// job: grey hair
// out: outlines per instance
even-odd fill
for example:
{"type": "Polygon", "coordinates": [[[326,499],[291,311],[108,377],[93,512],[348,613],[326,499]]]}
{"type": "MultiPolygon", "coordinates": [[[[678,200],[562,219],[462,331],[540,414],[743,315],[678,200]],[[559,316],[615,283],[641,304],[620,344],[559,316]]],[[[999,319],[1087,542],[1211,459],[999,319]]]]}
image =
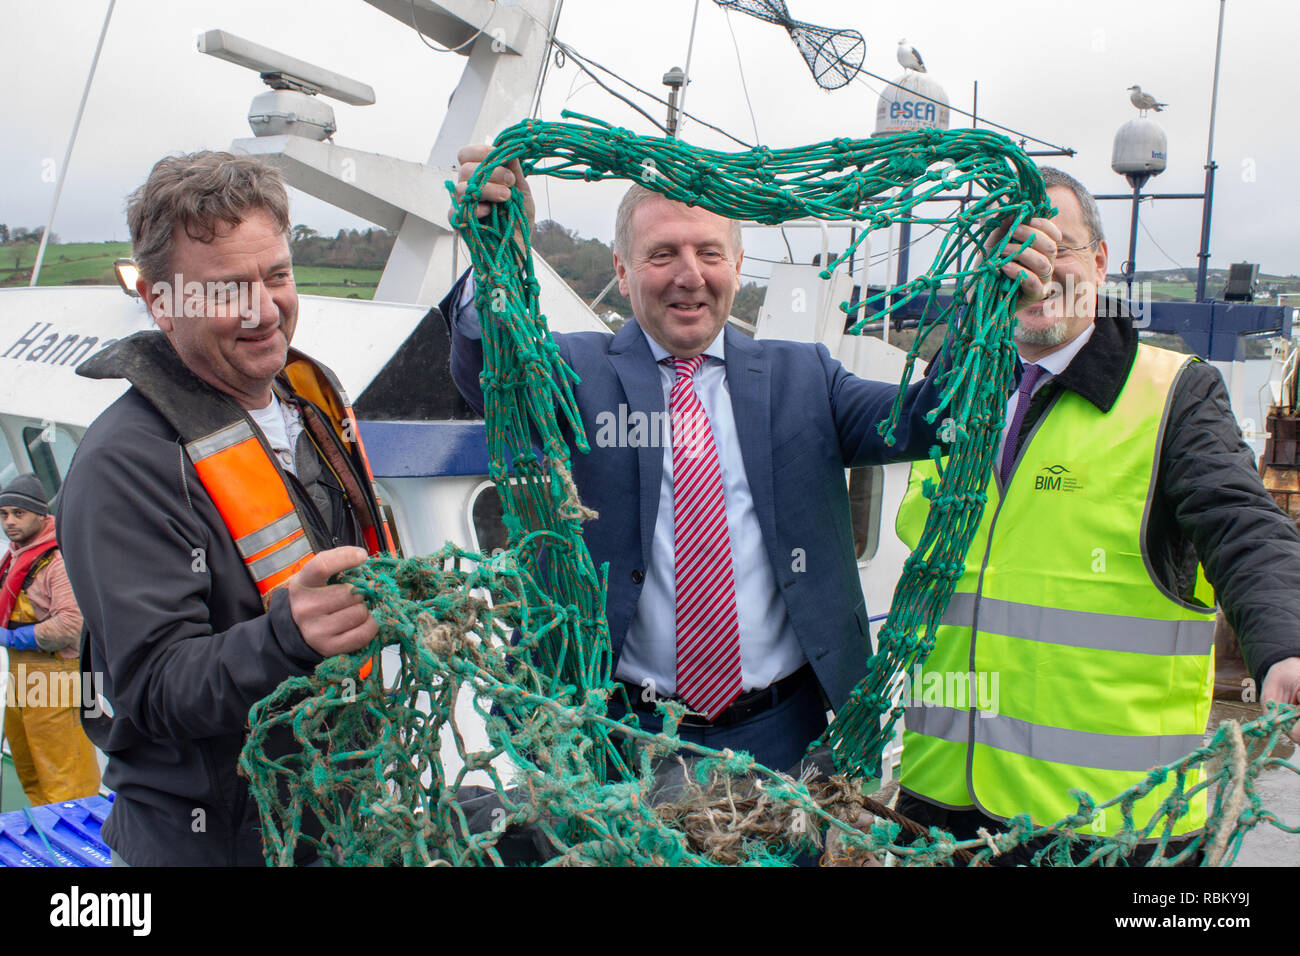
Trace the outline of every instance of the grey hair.
{"type": "Polygon", "coordinates": [[[1105,240],[1101,216],[1096,202],[1091,193],[1076,179],[1063,171],[1053,167],[1044,166],[1038,168],[1047,188],[1061,187],[1069,189],[1078,201],[1082,211],[1085,223],[1090,233],[1090,241],[1105,240]]]}
{"type": "Polygon", "coordinates": [[[190,154],[166,157],[154,164],[147,181],[128,198],[127,211],[133,257],[142,276],[149,282],[165,281],[170,275],[176,227],[180,227],[191,240],[207,243],[215,237],[218,222],[237,227],[252,210],[265,210],[284,234],[290,233],[288,196],[280,171],[257,158],[216,151],[201,151],[190,154]]]}
{"type": "MultiPolygon", "coordinates": [[[[620,259],[627,260],[630,249],[631,237],[631,223],[636,210],[644,201],[661,195],[634,182],[624,195],[617,210],[613,251],[620,259]]],[[[730,240],[733,254],[737,255],[743,251],[741,224],[735,220],[728,220],[730,227],[730,240]]]]}

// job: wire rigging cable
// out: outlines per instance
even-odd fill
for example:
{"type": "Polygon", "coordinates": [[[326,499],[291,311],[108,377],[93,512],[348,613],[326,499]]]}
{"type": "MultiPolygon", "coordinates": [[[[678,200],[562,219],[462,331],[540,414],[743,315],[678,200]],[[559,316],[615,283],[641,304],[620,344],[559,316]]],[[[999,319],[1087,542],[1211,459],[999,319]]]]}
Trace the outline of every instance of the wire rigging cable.
{"type": "Polygon", "coordinates": [[[497,11],[497,3],[492,3],[492,9],[484,26],[479,29],[467,39],[454,47],[442,47],[432,43],[418,27],[416,21],[416,7],[415,0],[409,0],[409,19],[411,27],[426,47],[438,53],[450,53],[459,51],[472,43],[485,33],[491,25],[497,11]]]}
{"type": "MultiPolygon", "coordinates": [[[[600,81],[588,67],[594,67],[615,78],[637,92],[666,107],[671,105],[668,101],[653,93],[643,89],[625,78],[620,74],[581,54],[573,47],[557,38],[553,42],[556,47],[599,83],[600,81]]],[[[695,114],[682,110],[682,115],[688,117],[704,126],[717,132],[747,149],[753,149],[753,145],[733,135],[726,130],[707,121],[695,114]]],[[[652,119],[651,121],[660,129],[664,130],[663,125],[652,119]]],[[[625,102],[631,103],[619,94],[613,94],[625,102]]],[[[600,83],[603,89],[610,90],[604,83],[600,83]]],[[[648,115],[635,106],[643,115],[648,115]]]]}

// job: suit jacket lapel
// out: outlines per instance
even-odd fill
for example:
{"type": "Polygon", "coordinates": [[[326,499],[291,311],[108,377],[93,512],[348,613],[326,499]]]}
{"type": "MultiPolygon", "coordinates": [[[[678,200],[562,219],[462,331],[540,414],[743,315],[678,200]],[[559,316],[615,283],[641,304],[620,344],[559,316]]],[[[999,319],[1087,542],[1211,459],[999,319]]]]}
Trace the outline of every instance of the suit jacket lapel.
{"type": "Polygon", "coordinates": [[[764,540],[768,542],[776,541],[771,435],[771,374],[770,363],[761,346],[753,340],[728,326],[725,330],[726,376],[747,480],[764,540]]]}
{"type": "MultiPolygon", "coordinates": [[[[635,321],[631,319],[619,330],[610,346],[610,361],[619,379],[626,397],[629,412],[661,413],[665,411],[662,384],[658,368],[643,333],[635,321]]],[[[640,544],[643,563],[648,563],[659,504],[664,449],[656,442],[638,447],[640,544]]]]}

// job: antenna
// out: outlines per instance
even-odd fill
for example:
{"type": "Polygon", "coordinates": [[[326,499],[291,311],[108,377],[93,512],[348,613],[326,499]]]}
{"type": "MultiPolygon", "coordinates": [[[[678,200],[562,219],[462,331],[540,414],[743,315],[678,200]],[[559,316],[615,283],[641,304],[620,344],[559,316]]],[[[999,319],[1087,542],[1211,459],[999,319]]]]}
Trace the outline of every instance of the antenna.
{"type": "Polygon", "coordinates": [[[375,93],[371,86],[219,29],[207,31],[197,38],[197,47],[199,51],[258,72],[263,80],[274,89],[294,89],[311,95],[319,93],[351,105],[374,105],[375,93]]]}
{"type": "Polygon", "coordinates": [[[198,37],[196,45],[199,51],[257,72],[272,91],[254,97],[247,120],[255,136],[293,135],[319,141],[332,136],[337,129],[332,107],[314,98],[318,93],[351,105],[372,105],[375,101],[374,89],[366,84],[221,30],[209,30],[198,37]]]}
{"type": "Polygon", "coordinates": [[[669,101],[667,121],[667,133],[669,137],[676,139],[680,122],[680,99],[686,80],[686,73],[679,67],[674,67],[663,76],[663,84],[669,87],[669,101]]]}

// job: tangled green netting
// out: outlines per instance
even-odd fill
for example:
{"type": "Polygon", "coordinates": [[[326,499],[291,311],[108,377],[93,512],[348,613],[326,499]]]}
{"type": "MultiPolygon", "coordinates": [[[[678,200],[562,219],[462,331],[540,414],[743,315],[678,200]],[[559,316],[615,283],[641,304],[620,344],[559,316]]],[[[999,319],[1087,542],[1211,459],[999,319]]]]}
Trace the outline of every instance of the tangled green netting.
{"type": "Polygon", "coordinates": [[[1104,803],[1077,791],[1078,812],[1042,827],[1014,817],[1007,832],[961,843],[937,829],[917,837],[867,807],[863,783],[879,775],[882,750],[895,733],[906,674],[927,656],[981,514],[1015,360],[1011,331],[1017,283],[1000,271],[1020,250],[1009,229],[1052,210],[1033,162],[1003,137],[986,131],[920,131],[867,140],[839,139],[799,149],[723,153],[641,136],[579,116],[583,123],[526,121],[504,131],[471,181],[454,219],[471,251],[485,358],[482,376],[492,477],[502,499],[510,549],[491,558],[449,545],[432,557],[375,559],[348,575],[380,622],[379,637],[366,651],[328,659],[309,677],[290,679],[250,712],[251,732],[240,762],[260,809],[267,862],[289,864],[300,847],[314,848],[329,864],[500,864],[505,836],[529,826],[553,864],[781,864],[811,850],[845,863],[893,858],[906,864],[979,863],[1033,840],[1038,863],[1122,864],[1140,841],[1155,841],[1154,864],[1177,862],[1204,848],[1207,863],[1232,862],[1246,832],[1261,822],[1298,832],[1263,807],[1254,783],[1271,766],[1297,767],[1271,755],[1298,712],[1274,709],[1251,724],[1224,723],[1208,744],[1104,803]],[[604,612],[606,581],[590,560],[579,525],[594,515],[582,506],[569,471],[570,444],[589,452],[571,389],[577,380],[546,331],[521,195],[475,219],[481,189],[495,167],[520,160],[526,173],[590,180],[621,178],[729,218],[775,224],[799,217],[857,221],[863,231],[823,275],[847,261],[870,232],[905,219],[943,228],[939,251],[923,276],[861,302],[863,312],[895,310],[920,297],[927,306],[884,436],[891,435],[922,344],[930,331],[943,326],[941,404],[929,413],[950,444],[920,543],[907,561],[868,672],[823,737],[839,774],[797,780],[756,764],[748,755],[711,751],[676,738],[682,705],[665,702],[662,734],[640,730],[634,711],[617,720],[608,716],[610,699],[627,692],[611,678],[612,654],[604,612]],[[1165,853],[1175,821],[1210,789],[1210,825],[1178,854],[1165,853]],[[467,692],[487,729],[487,746],[474,750],[456,719],[456,699],[467,692]],[[362,680],[358,671],[385,646],[396,646],[401,663],[388,686],[377,666],[362,680]],[[976,198],[931,218],[921,214],[925,199],[968,190],[976,198]],[[1087,839],[1096,815],[1113,806],[1124,819],[1118,835],[1087,839]],[[1134,801],[1173,781],[1154,816],[1135,820],[1134,801]],[[486,818],[464,788],[474,773],[496,797],[486,818]],[[675,790],[660,787],[670,757],[691,757],[675,790]],[[439,752],[443,741],[454,745],[461,767],[449,775],[439,752]]]}

